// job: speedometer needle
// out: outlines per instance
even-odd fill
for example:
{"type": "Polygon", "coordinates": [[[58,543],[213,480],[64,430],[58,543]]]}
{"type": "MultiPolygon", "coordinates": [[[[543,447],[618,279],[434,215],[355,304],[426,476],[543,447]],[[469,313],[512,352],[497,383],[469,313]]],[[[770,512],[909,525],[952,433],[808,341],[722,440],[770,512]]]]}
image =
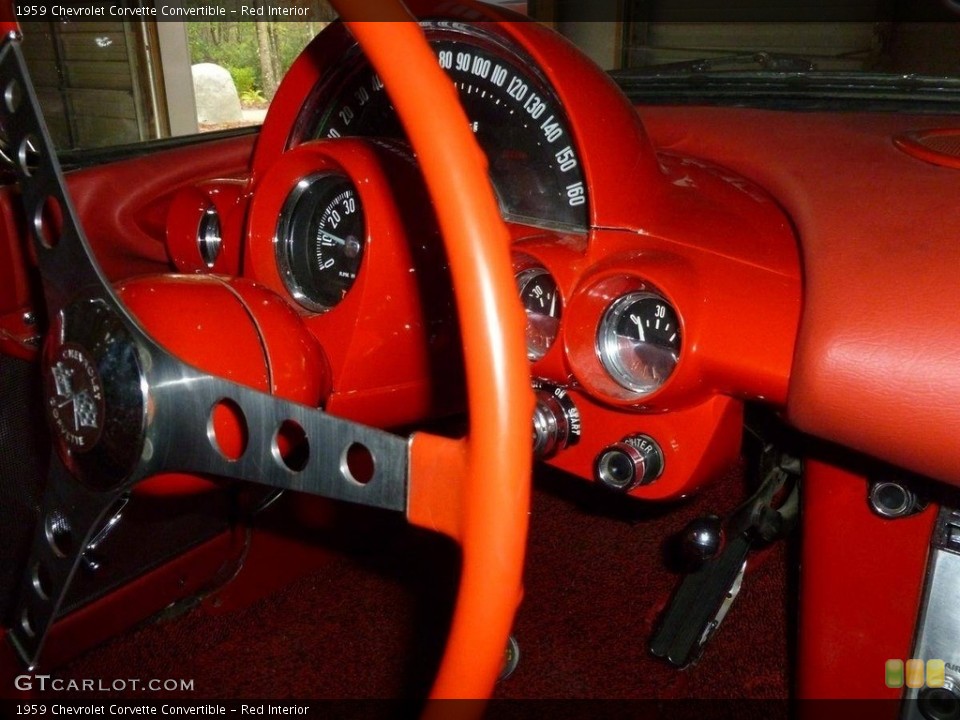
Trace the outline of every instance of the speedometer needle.
{"type": "Polygon", "coordinates": [[[639,335],[639,340],[645,343],[645,333],[642,324],[642,319],[638,316],[632,313],[630,316],[631,321],[635,323],[638,329],[639,335]]]}

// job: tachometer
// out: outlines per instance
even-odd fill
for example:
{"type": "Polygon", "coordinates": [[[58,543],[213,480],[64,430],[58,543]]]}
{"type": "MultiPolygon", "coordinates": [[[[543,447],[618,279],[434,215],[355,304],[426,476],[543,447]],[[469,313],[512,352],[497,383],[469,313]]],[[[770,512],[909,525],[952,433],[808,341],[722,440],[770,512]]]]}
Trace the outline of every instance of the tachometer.
{"type": "MultiPolygon", "coordinates": [[[[490,176],[506,219],[526,224],[584,232],[587,227],[587,191],[575,143],[559,100],[530,59],[520,57],[497,39],[485,35],[478,29],[453,23],[433,23],[424,27],[440,64],[453,79],[463,106],[480,145],[489,158],[490,176]]],[[[403,133],[383,84],[363,58],[358,56],[340,79],[324,86],[300,118],[294,141],[351,136],[403,138],[403,133]]]]}
{"type": "Polygon", "coordinates": [[[325,311],[339,303],[353,285],[361,264],[365,243],[365,226],[363,209],[356,189],[348,178],[339,174],[323,173],[301,180],[287,198],[278,224],[275,243],[278,266],[285,286],[298,303],[313,311],[325,311]]]}

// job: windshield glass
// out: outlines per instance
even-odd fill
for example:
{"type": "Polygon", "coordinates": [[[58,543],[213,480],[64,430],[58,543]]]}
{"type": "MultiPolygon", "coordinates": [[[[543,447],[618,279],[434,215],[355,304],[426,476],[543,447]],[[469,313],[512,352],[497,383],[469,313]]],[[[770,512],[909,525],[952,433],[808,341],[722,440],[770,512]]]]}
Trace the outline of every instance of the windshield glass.
{"type": "Polygon", "coordinates": [[[140,4],[156,13],[155,19],[124,19],[115,12],[126,7],[122,2],[80,2],[75,9],[107,10],[95,16],[63,16],[69,8],[57,5],[30,6],[32,16],[19,18],[24,37],[24,54],[55,145],[62,150],[97,148],[259,125],[282,77],[303,48],[336,16],[325,0],[255,2],[244,4],[228,0],[216,0],[203,6],[218,17],[161,15],[162,10],[191,9],[190,3],[162,3],[149,0],[140,4]]]}
{"type": "MultiPolygon", "coordinates": [[[[960,98],[960,0],[886,0],[882,2],[838,0],[825,9],[822,3],[769,0],[719,4],[703,0],[501,0],[496,3],[560,31],[615,77],[634,102],[736,102],[789,107],[799,98],[816,98],[820,108],[839,98],[861,102],[881,98],[897,105],[864,105],[865,109],[954,110],[960,98]]],[[[55,144],[62,150],[84,150],[261,124],[278,84],[297,55],[336,15],[325,0],[261,0],[248,6],[235,0],[213,0],[205,5],[218,10],[216,19],[197,15],[148,19],[66,17],[20,17],[25,39],[24,50],[55,144]],[[239,12],[241,7],[262,11],[261,15],[239,12]]],[[[141,5],[157,8],[173,5],[149,0],[141,5]]],[[[104,7],[123,3],[97,2],[104,7]]]]}

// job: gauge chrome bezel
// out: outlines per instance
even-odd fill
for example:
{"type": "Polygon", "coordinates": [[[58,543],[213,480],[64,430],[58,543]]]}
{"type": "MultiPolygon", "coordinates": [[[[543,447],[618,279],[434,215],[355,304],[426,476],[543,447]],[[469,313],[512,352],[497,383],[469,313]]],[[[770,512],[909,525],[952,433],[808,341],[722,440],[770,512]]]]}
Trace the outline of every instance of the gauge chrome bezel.
{"type": "Polygon", "coordinates": [[[198,223],[197,240],[198,251],[206,267],[212,269],[220,255],[223,247],[221,224],[218,211],[215,206],[211,204],[204,211],[198,223]]]}
{"type": "Polygon", "coordinates": [[[556,317],[558,324],[557,332],[550,338],[545,349],[539,352],[531,348],[529,336],[525,333],[526,351],[528,360],[533,363],[545,357],[555,344],[559,336],[559,323],[563,313],[563,299],[560,292],[559,284],[551,272],[541,265],[536,265],[521,270],[515,274],[515,280],[520,298],[522,303],[524,294],[531,283],[536,280],[543,277],[550,278],[554,285],[558,306],[558,313],[556,317]]]}
{"type": "MultiPolygon", "coordinates": [[[[359,192],[350,177],[344,173],[333,171],[323,171],[302,177],[287,196],[279,214],[273,241],[278,272],[284,286],[296,302],[307,310],[319,313],[324,313],[336,307],[337,303],[327,304],[317,301],[306,292],[294,271],[291,258],[296,240],[292,232],[292,225],[300,202],[305,194],[319,182],[331,181],[349,184],[357,200],[363,229],[360,240],[362,255],[366,241],[366,219],[359,192]]],[[[355,278],[346,291],[355,283],[355,278]]]]}
{"type": "Polygon", "coordinates": [[[598,326],[595,348],[600,363],[611,379],[621,387],[635,394],[636,398],[645,398],[657,392],[664,387],[674,375],[681,358],[683,330],[681,317],[675,306],[668,299],[658,292],[647,290],[637,290],[618,297],[605,309],[598,326]],[[668,374],[655,384],[637,382],[630,372],[624,366],[619,348],[619,338],[617,327],[627,309],[643,299],[651,299],[662,303],[669,307],[677,319],[680,345],[668,374]]]}

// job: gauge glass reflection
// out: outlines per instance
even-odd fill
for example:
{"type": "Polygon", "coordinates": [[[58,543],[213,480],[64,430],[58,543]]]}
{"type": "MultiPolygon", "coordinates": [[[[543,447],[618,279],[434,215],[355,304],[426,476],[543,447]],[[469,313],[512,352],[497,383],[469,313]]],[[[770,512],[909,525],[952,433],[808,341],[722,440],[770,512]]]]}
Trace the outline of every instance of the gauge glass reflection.
{"type": "Polygon", "coordinates": [[[557,338],[562,310],[562,305],[556,281],[546,269],[539,267],[522,270],[516,277],[517,284],[526,316],[526,342],[528,359],[534,361],[542,359],[557,338]]]}
{"type": "Polygon", "coordinates": [[[659,294],[648,292],[634,292],[617,299],[605,312],[598,331],[597,346],[600,359],[605,369],[619,385],[640,395],[647,395],[660,388],[673,372],[678,362],[681,348],[681,330],[678,316],[674,308],[659,294]]]}

